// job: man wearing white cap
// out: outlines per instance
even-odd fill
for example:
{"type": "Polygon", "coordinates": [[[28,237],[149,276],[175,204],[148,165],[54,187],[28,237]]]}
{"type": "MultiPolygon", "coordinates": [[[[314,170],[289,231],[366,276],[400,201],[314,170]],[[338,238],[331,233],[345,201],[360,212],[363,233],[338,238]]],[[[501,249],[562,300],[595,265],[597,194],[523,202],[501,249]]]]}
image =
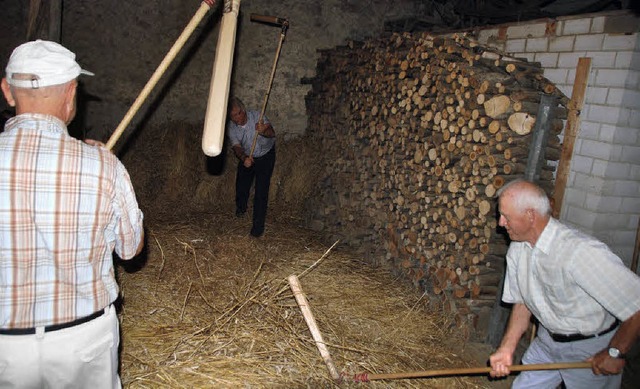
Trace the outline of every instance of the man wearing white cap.
{"type": "Polygon", "coordinates": [[[112,252],[116,252],[121,259],[129,259],[141,252],[144,242],[143,215],[138,206],[129,176],[121,162],[97,141],[82,142],[70,136],[66,127],[75,116],[77,79],[80,74],[93,75],[76,64],[75,54],[55,42],[36,40],[17,47],[10,57],[1,86],[7,102],[16,109],[16,116],[6,122],[4,132],[0,134],[0,387],[41,388],[116,388],[121,387],[118,371],[119,326],[113,303],[119,292],[114,273],[112,252]]]}

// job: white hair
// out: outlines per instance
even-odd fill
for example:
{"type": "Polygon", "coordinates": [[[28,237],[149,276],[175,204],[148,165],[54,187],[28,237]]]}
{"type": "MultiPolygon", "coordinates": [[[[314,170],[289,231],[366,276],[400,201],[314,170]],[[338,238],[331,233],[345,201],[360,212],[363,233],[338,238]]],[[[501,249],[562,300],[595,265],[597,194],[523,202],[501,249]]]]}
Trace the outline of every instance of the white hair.
{"type": "Polygon", "coordinates": [[[513,196],[514,200],[514,206],[521,212],[531,209],[541,215],[551,215],[551,210],[550,201],[545,191],[539,186],[532,182],[522,179],[516,179],[506,184],[497,191],[497,196],[499,198],[506,193],[512,191],[517,192],[517,196],[513,196]]]}

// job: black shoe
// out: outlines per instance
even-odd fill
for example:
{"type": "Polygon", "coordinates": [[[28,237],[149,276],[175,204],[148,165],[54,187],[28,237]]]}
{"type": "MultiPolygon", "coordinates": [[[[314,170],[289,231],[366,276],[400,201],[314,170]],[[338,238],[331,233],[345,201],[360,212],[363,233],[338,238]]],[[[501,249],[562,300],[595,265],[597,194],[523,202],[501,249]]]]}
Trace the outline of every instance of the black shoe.
{"type": "Polygon", "coordinates": [[[244,210],[236,209],[236,212],[235,213],[236,217],[240,217],[244,216],[244,215],[246,212],[246,210],[244,210]]]}
{"type": "Polygon", "coordinates": [[[261,229],[252,228],[250,232],[250,235],[257,238],[263,235],[264,231],[265,230],[261,229]]]}

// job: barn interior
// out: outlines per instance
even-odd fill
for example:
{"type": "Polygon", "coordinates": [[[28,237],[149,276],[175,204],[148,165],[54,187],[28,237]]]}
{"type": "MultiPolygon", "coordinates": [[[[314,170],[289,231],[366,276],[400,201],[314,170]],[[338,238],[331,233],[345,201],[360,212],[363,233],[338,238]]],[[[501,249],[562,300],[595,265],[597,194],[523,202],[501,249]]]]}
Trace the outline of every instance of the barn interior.
{"type": "MultiPolygon", "coordinates": [[[[585,221],[636,273],[638,252],[640,116],[640,43],[637,4],[630,0],[476,0],[470,1],[416,0],[240,1],[229,88],[214,93],[240,97],[250,109],[264,112],[277,133],[277,159],[270,190],[266,232],[261,238],[250,237],[251,215],[235,217],[236,160],[226,140],[219,155],[206,155],[201,144],[222,20],[230,3],[169,0],[152,2],[5,0],[0,49],[4,65],[14,47],[30,39],[56,40],[76,53],[78,62],[96,76],[81,79],[77,114],[68,131],[77,138],[113,142],[113,151],[128,168],[144,218],[147,240],[144,253],[129,262],[115,259],[121,294],[118,304],[121,327],[121,377],[126,388],[262,387],[507,388],[513,378],[490,380],[486,371],[469,373],[465,369],[484,368],[504,329],[510,308],[499,301],[509,239],[497,224],[495,192],[510,179],[527,176],[541,184],[554,201],[554,216],[569,222],[585,221]],[[597,160],[609,160],[600,179],[581,180],[581,167],[598,107],[616,107],[615,117],[597,129],[611,128],[610,144],[625,143],[597,160]],[[573,56],[561,80],[547,60],[562,41],[588,19],[583,37],[623,43],[602,48],[579,48],[580,37],[560,53],[573,56]],[[187,26],[205,5],[203,14],[142,102],[141,93],[187,26]],[[306,312],[292,289],[290,275],[297,275],[310,312],[306,312]],[[606,72],[624,72],[619,86],[595,80],[606,72]],[[599,222],[613,213],[625,216],[613,227],[599,222]],[[606,89],[610,97],[619,90],[619,100],[598,102],[598,93],[606,89]],[[577,197],[597,204],[576,214],[577,197]],[[605,53],[615,53],[613,63],[599,68],[605,53]],[[261,23],[255,16],[277,17],[280,23],[261,23]],[[593,188],[597,186],[622,188],[620,194],[593,188]],[[616,198],[617,209],[596,200],[616,198]],[[545,38],[545,50],[529,49],[545,38]],[[421,371],[417,378],[402,374],[421,371]]],[[[13,113],[3,101],[3,120],[13,113]]]]}

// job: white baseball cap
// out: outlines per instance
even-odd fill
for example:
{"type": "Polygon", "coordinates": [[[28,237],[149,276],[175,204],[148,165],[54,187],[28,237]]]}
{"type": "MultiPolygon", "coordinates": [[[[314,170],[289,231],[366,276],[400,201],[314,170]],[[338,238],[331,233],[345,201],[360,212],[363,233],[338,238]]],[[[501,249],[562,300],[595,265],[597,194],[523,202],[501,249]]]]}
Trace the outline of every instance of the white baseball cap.
{"type": "Polygon", "coordinates": [[[6,68],[6,79],[10,85],[21,88],[37,88],[67,83],[82,74],[93,76],[94,74],[81,68],[75,60],[75,54],[56,42],[39,40],[35,40],[21,45],[13,50],[6,68]]]}

